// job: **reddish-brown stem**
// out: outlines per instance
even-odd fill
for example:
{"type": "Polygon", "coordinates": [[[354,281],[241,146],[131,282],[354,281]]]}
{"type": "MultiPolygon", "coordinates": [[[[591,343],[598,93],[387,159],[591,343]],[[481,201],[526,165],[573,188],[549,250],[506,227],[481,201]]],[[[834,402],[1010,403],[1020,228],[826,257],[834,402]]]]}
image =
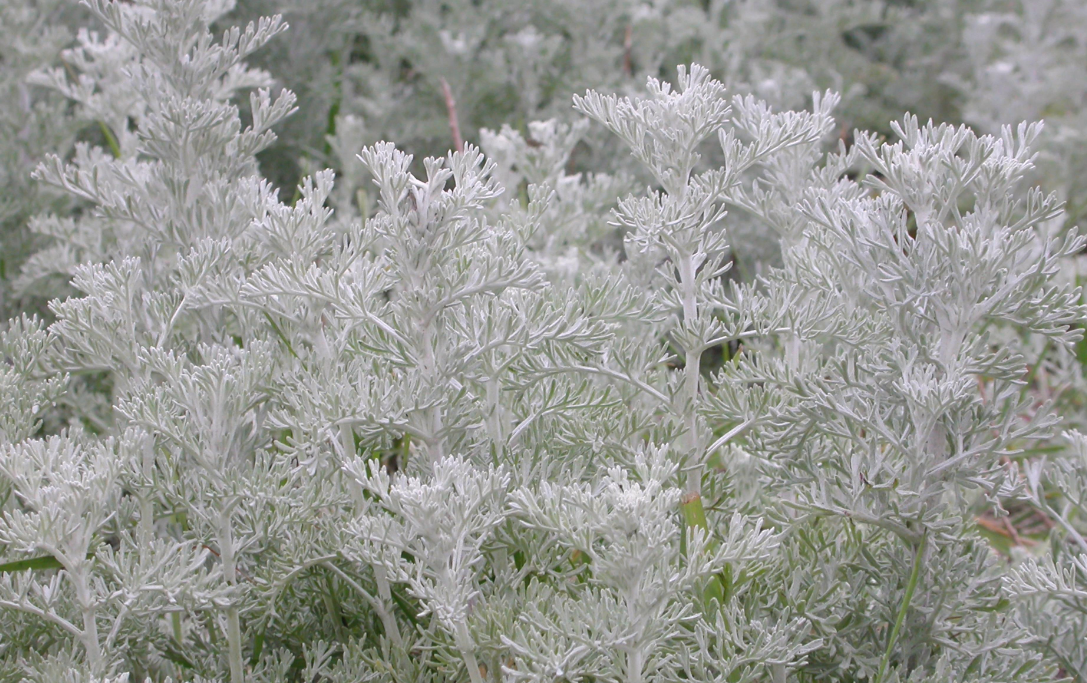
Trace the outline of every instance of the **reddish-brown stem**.
{"type": "Polygon", "coordinates": [[[1024,545],[1023,541],[1019,535],[1017,530],[1011,522],[1009,518],[1006,516],[1001,518],[1004,526],[1009,536],[1014,544],[1019,546],[1024,545]]]}
{"type": "Polygon", "coordinates": [[[454,144],[454,149],[458,152],[463,152],[464,145],[460,130],[455,101],[448,83],[443,76],[440,81],[445,102],[448,114],[449,124],[454,144]]]}

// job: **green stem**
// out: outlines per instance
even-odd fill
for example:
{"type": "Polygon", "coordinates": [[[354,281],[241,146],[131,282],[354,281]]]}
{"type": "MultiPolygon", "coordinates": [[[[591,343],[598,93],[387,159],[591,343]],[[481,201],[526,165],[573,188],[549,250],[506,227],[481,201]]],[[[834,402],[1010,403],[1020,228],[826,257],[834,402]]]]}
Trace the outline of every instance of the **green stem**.
{"type": "Polygon", "coordinates": [[[904,596],[892,631],[874,683],[882,683],[889,667],[891,655],[905,620],[906,615],[918,583],[923,556],[926,546],[927,536],[923,533],[917,547],[913,565],[904,596]]]}
{"type": "Polygon", "coordinates": [[[98,121],[99,126],[104,136],[114,158],[121,158],[121,150],[117,139],[110,127],[103,121],[98,121]]]}
{"type": "Polygon", "coordinates": [[[269,313],[264,312],[263,315],[281,341],[282,341],[290,355],[296,359],[301,360],[293,348],[290,341],[269,313]]]}
{"type": "Polygon", "coordinates": [[[9,573],[20,573],[29,570],[50,570],[63,568],[63,566],[56,558],[51,555],[44,556],[9,562],[0,564],[0,574],[9,573]]]}
{"type": "Polygon", "coordinates": [[[181,616],[180,612],[173,612],[171,615],[171,620],[174,638],[179,646],[183,646],[183,632],[181,616]]]}
{"type": "Polygon", "coordinates": [[[688,528],[698,527],[708,532],[708,525],[701,497],[699,493],[688,493],[683,498],[681,502],[681,508],[685,523],[688,528]]]}
{"type": "MultiPolygon", "coordinates": [[[[713,549],[716,544],[709,536],[708,525],[702,500],[699,493],[687,493],[681,501],[681,509],[686,528],[701,528],[706,535],[709,549],[713,549]]],[[[716,599],[719,604],[724,604],[726,596],[726,581],[723,575],[719,574],[710,577],[703,590],[703,598],[707,603],[712,599],[716,599]]],[[[683,550],[684,554],[689,552],[684,541],[683,550]]]]}

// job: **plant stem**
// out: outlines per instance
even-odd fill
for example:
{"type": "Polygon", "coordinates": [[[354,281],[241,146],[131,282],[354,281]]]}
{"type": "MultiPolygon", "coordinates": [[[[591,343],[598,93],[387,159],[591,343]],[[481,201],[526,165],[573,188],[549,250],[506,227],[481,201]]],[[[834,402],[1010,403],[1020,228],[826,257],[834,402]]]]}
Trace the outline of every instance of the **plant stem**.
{"type": "Polygon", "coordinates": [[[906,615],[919,579],[921,566],[926,545],[927,535],[922,533],[921,539],[917,546],[913,566],[902,602],[874,683],[882,683],[889,667],[891,655],[905,620],[906,615]]]}
{"type": "MultiPolygon", "coordinates": [[[[684,381],[680,409],[684,417],[686,431],[685,440],[688,462],[686,489],[686,497],[696,500],[701,509],[700,496],[704,454],[699,448],[697,413],[696,409],[699,390],[700,376],[701,348],[685,348],[684,381]]],[[[698,318],[696,271],[694,257],[684,254],[678,259],[677,267],[680,275],[680,284],[682,289],[683,325],[693,325],[698,318]]]]}
{"type": "Polygon", "coordinates": [[[183,645],[183,627],[181,619],[181,612],[173,612],[171,615],[171,621],[173,632],[173,637],[179,646],[183,645]]]}
{"type": "Polygon", "coordinates": [[[227,625],[228,655],[231,674],[231,683],[244,683],[244,663],[242,654],[240,620],[238,609],[234,604],[227,609],[227,625]]]}
{"type": "Polygon", "coordinates": [[[394,615],[388,611],[386,605],[393,600],[384,568],[376,565],[373,567],[378,588],[380,599],[374,597],[353,579],[332,563],[327,561],[322,561],[321,564],[337,575],[346,583],[364,597],[378,615],[385,629],[386,634],[398,649],[403,649],[403,640],[394,615]]]}
{"type": "MultiPolygon", "coordinates": [[[[138,532],[141,548],[149,548],[153,538],[154,512],[154,503],[152,491],[145,489],[139,492],[140,516],[138,526],[138,532]]],[[[142,473],[145,481],[153,481],[154,471],[154,445],[148,440],[143,444],[142,455],[142,473]]]]}
{"type": "Polygon", "coordinates": [[[102,666],[102,661],[100,645],[98,639],[95,610],[92,608],[84,608],[82,613],[84,626],[82,640],[87,657],[87,664],[88,668],[91,672],[100,673],[102,666]]]}
{"type": "Polygon", "coordinates": [[[89,672],[96,676],[102,674],[103,664],[96,617],[96,601],[87,582],[87,569],[86,565],[67,567],[68,573],[76,594],[76,599],[81,611],[83,623],[83,628],[79,638],[84,648],[86,657],[86,666],[89,672]]]}
{"type": "Polygon", "coordinates": [[[100,120],[98,122],[100,129],[104,136],[111,152],[114,158],[121,158],[121,152],[118,141],[112,130],[110,128],[105,122],[100,120]]]}
{"type": "Polygon", "coordinates": [[[496,370],[492,370],[492,375],[486,382],[487,412],[486,423],[492,440],[497,450],[496,456],[501,459],[506,441],[504,416],[501,404],[501,389],[496,370]]]}
{"type": "MultiPolygon", "coordinates": [[[[236,604],[231,604],[227,609],[227,628],[228,658],[231,674],[230,679],[232,683],[244,683],[244,663],[242,653],[240,618],[236,604]]],[[[220,557],[222,562],[224,577],[232,587],[237,584],[235,549],[233,544],[230,505],[220,511],[219,532],[220,557]]]]}
{"type": "Polygon", "coordinates": [[[472,642],[468,632],[466,624],[462,623],[457,625],[457,631],[455,635],[455,639],[457,647],[460,652],[465,663],[472,683],[485,683],[479,664],[472,649],[472,642]]]}
{"type": "Polygon", "coordinates": [[[444,99],[446,105],[450,129],[453,140],[455,152],[463,152],[464,148],[464,144],[460,129],[455,100],[450,87],[446,79],[442,76],[440,83],[444,99]]]}
{"type": "Polygon", "coordinates": [[[708,530],[708,526],[702,501],[700,494],[696,493],[687,493],[681,500],[681,508],[684,519],[688,528],[698,527],[704,530],[708,530]]]}
{"type": "Polygon", "coordinates": [[[386,636],[400,649],[404,649],[404,643],[394,616],[389,612],[387,605],[392,602],[391,591],[385,568],[384,566],[374,565],[374,571],[381,607],[379,615],[386,632],[386,636]]]}
{"type": "Polygon", "coordinates": [[[636,646],[627,652],[627,664],[626,679],[627,683],[642,683],[644,680],[644,654],[640,648],[636,646]]]}

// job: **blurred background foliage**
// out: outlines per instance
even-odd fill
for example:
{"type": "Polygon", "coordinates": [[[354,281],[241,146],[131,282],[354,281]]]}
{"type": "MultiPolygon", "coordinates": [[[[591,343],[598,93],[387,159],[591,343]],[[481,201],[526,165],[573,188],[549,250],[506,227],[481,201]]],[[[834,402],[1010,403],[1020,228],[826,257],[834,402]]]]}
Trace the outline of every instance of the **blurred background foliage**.
{"type": "MultiPolygon", "coordinates": [[[[1024,120],[1046,120],[1036,181],[1066,203],[1066,227],[1079,223],[1087,208],[1087,112],[1087,5],[1075,0],[631,0],[240,0],[217,23],[218,30],[281,13],[292,28],[249,60],[298,95],[298,111],[282,125],[277,143],[260,155],[261,171],[289,200],[300,179],[326,166],[337,171],[341,211],[365,196],[366,182],[355,154],[364,145],[388,139],[420,160],[455,146],[449,120],[454,111],[462,140],[479,145],[485,130],[498,131],[505,123],[527,137],[529,122],[540,120],[577,121],[570,97],[591,88],[627,95],[640,92],[647,76],[674,80],[676,64],[700,63],[735,93],[750,93],[781,109],[810,107],[811,92],[831,89],[843,95],[835,114],[842,142],[850,143],[855,128],[890,134],[890,123],[909,111],[923,120],[970,125],[987,134],[1024,120]]],[[[22,309],[39,310],[55,288],[11,287],[28,255],[44,244],[29,218],[47,211],[59,215],[79,211],[79,206],[31,181],[29,175],[47,151],[69,152],[78,139],[110,147],[109,115],[94,107],[77,106],[39,78],[44,69],[59,67],[74,74],[80,65],[63,51],[73,43],[79,27],[94,26],[80,6],[70,0],[38,0],[3,4],[0,13],[0,179],[6,188],[0,206],[0,307],[6,318],[22,309]]],[[[602,129],[583,129],[568,162],[571,171],[639,174],[637,166],[602,129]]],[[[710,149],[706,164],[719,163],[710,149]]],[[[237,99],[244,113],[248,99],[237,99]]]]}

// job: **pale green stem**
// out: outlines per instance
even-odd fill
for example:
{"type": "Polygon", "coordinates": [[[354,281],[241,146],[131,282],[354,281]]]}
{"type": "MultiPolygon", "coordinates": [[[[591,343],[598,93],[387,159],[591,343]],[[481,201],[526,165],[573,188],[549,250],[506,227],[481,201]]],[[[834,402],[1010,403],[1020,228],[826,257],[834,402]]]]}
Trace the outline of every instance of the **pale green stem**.
{"type": "Polygon", "coordinates": [[[103,121],[99,120],[99,126],[106,140],[108,146],[113,157],[119,159],[121,156],[121,150],[118,141],[111,128],[103,121]]]}
{"type": "Polygon", "coordinates": [[[356,449],[354,441],[354,435],[353,430],[350,424],[344,423],[339,425],[340,437],[340,441],[345,462],[352,456],[356,454],[356,449]]]}
{"type": "Polygon", "coordinates": [[[68,572],[76,593],[76,598],[81,610],[83,622],[83,628],[79,639],[85,650],[87,668],[93,675],[101,675],[103,666],[101,649],[97,625],[95,601],[87,584],[86,575],[83,567],[72,567],[68,572]]]}
{"type": "Polygon", "coordinates": [[[784,342],[785,358],[787,366],[790,370],[799,371],[800,355],[800,340],[795,331],[791,331],[784,342]]]}
{"type": "MultiPolygon", "coordinates": [[[[700,381],[700,365],[703,346],[685,349],[684,382],[680,408],[684,417],[686,431],[685,438],[685,454],[688,468],[687,473],[686,490],[681,500],[681,509],[687,528],[699,528],[708,533],[708,524],[701,495],[701,487],[704,468],[705,453],[699,442],[697,409],[700,381]]],[[[678,267],[682,292],[683,314],[684,324],[696,322],[698,315],[695,257],[683,254],[679,260],[678,267]]],[[[712,579],[706,595],[723,600],[723,594],[716,579],[712,579]]]]}
{"type": "Polygon", "coordinates": [[[467,667],[470,678],[473,683],[485,683],[484,679],[477,660],[473,651],[471,639],[466,626],[463,622],[458,624],[455,639],[458,649],[467,667]]]}
{"type": "Polygon", "coordinates": [[[245,678],[241,638],[240,618],[238,608],[232,604],[227,610],[227,629],[228,653],[231,675],[231,683],[243,683],[245,678]]]}
{"type": "Polygon", "coordinates": [[[180,646],[183,642],[183,626],[180,612],[173,612],[171,615],[171,623],[175,640],[180,646]]]}
{"type": "Polygon", "coordinates": [[[497,376],[491,376],[486,383],[486,391],[488,410],[487,422],[491,438],[498,452],[499,457],[501,457],[505,442],[503,414],[500,402],[500,386],[497,376]]]}
{"type": "MultiPolygon", "coordinates": [[[[444,440],[440,435],[443,427],[442,410],[441,405],[434,405],[427,410],[425,430],[427,437],[424,442],[431,469],[444,456],[444,440]]],[[[437,363],[433,351],[434,329],[432,322],[428,321],[424,326],[421,336],[422,344],[422,356],[421,363],[424,375],[430,378],[437,378],[437,363]]]]}
{"type": "MultiPolygon", "coordinates": [[[[145,488],[140,493],[139,501],[140,515],[138,530],[141,548],[149,548],[152,540],[153,533],[154,513],[153,498],[150,489],[145,488]]],[[[154,469],[154,456],[153,445],[149,439],[144,445],[142,456],[142,471],[145,481],[151,482],[154,469]]]]}
{"type": "Polygon", "coordinates": [[[382,621],[386,634],[399,649],[404,649],[404,643],[394,616],[389,611],[387,607],[392,601],[391,590],[386,571],[384,566],[374,565],[374,572],[381,608],[379,612],[379,617],[382,621]]]}
{"type": "Polygon", "coordinates": [[[325,577],[326,590],[322,591],[322,597],[326,610],[332,623],[338,639],[344,642],[348,639],[345,631],[342,614],[338,605],[334,599],[334,588],[331,577],[326,576],[325,577]]]}
{"type": "MultiPolygon", "coordinates": [[[[700,494],[703,464],[703,457],[699,451],[696,406],[699,391],[701,348],[685,349],[684,386],[681,400],[686,430],[685,441],[689,468],[687,476],[686,494],[688,499],[698,498],[698,504],[701,508],[700,494]]],[[[696,280],[694,257],[684,254],[679,258],[678,267],[682,292],[683,316],[683,324],[690,324],[698,319],[696,280]]]]}
{"type": "MultiPolygon", "coordinates": [[[[227,625],[228,658],[231,675],[231,683],[244,683],[245,676],[242,648],[239,610],[235,604],[231,604],[226,611],[227,625]]],[[[229,507],[220,511],[218,542],[220,546],[220,557],[222,562],[224,577],[231,586],[236,585],[237,581],[235,552],[232,531],[231,516],[229,507]]]]}
{"type": "Polygon", "coordinates": [[[644,678],[643,673],[643,651],[639,648],[635,647],[627,651],[627,683],[643,683],[644,678]]]}
{"type": "Polygon", "coordinates": [[[787,680],[786,675],[786,668],[784,664],[780,663],[775,663],[770,666],[772,679],[772,683],[786,683],[787,680]]]}

